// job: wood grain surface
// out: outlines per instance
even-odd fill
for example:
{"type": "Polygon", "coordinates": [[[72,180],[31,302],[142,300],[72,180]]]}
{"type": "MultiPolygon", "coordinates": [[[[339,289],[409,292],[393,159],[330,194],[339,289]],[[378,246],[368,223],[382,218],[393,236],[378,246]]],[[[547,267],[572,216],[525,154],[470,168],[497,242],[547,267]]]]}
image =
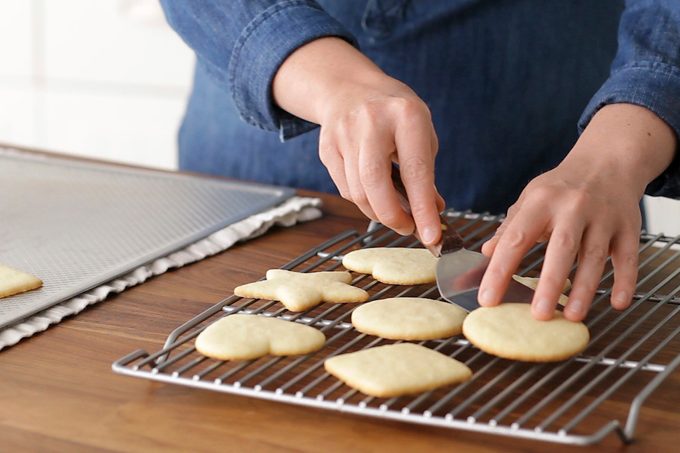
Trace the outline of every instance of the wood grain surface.
{"type": "MultiPolygon", "coordinates": [[[[614,435],[609,436],[598,446],[587,449],[388,421],[296,406],[136,379],[115,374],[111,370],[112,362],[137,349],[158,350],[171,330],[228,295],[236,285],[259,278],[271,267],[277,267],[336,234],[351,228],[364,229],[367,222],[352,205],[334,196],[311,194],[323,197],[325,215],[322,219],[290,228],[277,228],[266,235],[184,268],[166,273],[92,307],[52,328],[0,353],[0,451],[418,451],[501,451],[520,452],[559,451],[677,451],[680,440],[680,372],[676,372],[649,398],[642,411],[634,444],[624,447],[614,435]]],[[[602,410],[620,415],[621,407],[614,401],[602,410]]]]}

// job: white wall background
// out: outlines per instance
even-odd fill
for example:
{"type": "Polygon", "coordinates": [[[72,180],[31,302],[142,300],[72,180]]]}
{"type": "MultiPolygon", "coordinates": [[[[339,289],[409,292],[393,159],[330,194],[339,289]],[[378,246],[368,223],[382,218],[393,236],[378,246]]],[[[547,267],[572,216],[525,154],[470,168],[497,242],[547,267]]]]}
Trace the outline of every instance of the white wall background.
{"type": "Polygon", "coordinates": [[[176,133],[184,108],[191,80],[193,57],[191,52],[165,22],[157,0],[1,0],[0,5],[0,141],[56,150],[67,153],[170,169],[176,167],[176,133]]]}
{"type": "MultiPolygon", "coordinates": [[[[66,153],[169,169],[176,168],[176,132],[182,116],[191,80],[193,55],[165,22],[157,0],[0,0],[0,141],[59,151],[66,153]]],[[[680,201],[646,197],[649,217],[649,231],[673,235],[680,234],[680,201]]]]}

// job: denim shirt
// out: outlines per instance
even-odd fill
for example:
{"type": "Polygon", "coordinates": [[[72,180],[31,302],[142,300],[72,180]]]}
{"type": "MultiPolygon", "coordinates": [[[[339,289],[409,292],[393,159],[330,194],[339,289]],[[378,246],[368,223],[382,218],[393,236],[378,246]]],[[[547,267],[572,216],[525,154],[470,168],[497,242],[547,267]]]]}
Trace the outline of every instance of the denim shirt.
{"type": "MultiPolygon", "coordinates": [[[[327,36],[341,37],[357,47],[390,75],[408,84],[429,105],[441,146],[436,163],[436,184],[450,207],[495,213],[504,212],[533,177],[556,166],[564,158],[594,114],[604,105],[623,102],[641,105],[655,112],[680,135],[680,0],[606,0],[574,0],[555,2],[536,0],[206,0],[199,1],[161,0],[168,22],[197,54],[194,85],[179,136],[180,168],[270,183],[332,192],[336,189],[318,157],[318,128],[276,107],[272,97],[272,80],[283,61],[296,49],[310,41],[327,36]]],[[[676,158],[669,168],[648,186],[648,194],[680,197],[680,158],[676,158]]]]}

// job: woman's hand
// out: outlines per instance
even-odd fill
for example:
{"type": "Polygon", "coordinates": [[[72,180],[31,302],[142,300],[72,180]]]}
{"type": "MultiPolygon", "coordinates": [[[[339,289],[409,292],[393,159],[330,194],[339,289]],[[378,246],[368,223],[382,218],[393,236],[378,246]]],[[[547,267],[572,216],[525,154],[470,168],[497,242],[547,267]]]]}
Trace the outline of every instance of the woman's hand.
{"type": "Polygon", "coordinates": [[[358,51],[344,41],[336,38],[322,38],[301,47],[286,60],[275,77],[273,86],[275,100],[282,108],[300,117],[321,125],[319,155],[342,196],[356,204],[366,216],[383,224],[404,235],[412,234],[415,228],[425,246],[438,242],[441,233],[438,212],[444,208],[444,201],[435,188],[434,165],[438,144],[429,110],[424,102],[406,85],[388,76],[358,51]],[[398,162],[410,204],[411,216],[402,208],[399,196],[390,180],[392,161],[398,162]]]}
{"type": "Polygon", "coordinates": [[[491,260],[480,287],[479,297],[481,305],[490,306],[500,303],[509,281],[527,251],[538,241],[548,241],[541,277],[532,304],[534,318],[546,320],[552,317],[565,280],[574,262],[578,260],[578,268],[564,313],[566,318],[575,321],[585,318],[601,278],[607,258],[611,256],[615,272],[610,304],[620,311],[630,305],[636,286],[640,224],[639,202],[647,184],[670,165],[676,149],[676,139],[671,128],[649,110],[629,104],[613,104],[602,109],[596,114],[567,158],[556,168],[536,178],[528,184],[494,237],[485,244],[482,250],[491,260]]]}

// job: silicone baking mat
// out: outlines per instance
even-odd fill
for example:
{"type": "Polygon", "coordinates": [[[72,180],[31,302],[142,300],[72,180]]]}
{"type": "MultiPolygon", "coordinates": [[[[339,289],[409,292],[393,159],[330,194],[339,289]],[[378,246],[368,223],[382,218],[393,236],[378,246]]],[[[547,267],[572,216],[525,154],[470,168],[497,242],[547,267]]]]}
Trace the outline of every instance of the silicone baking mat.
{"type": "Polygon", "coordinates": [[[102,164],[83,163],[54,157],[23,153],[0,145],[0,263],[34,274],[43,280],[45,286],[38,290],[0,300],[0,328],[13,324],[37,312],[88,290],[158,257],[166,255],[233,223],[277,204],[293,195],[292,189],[236,182],[229,182],[143,169],[133,169],[102,164]]]}

